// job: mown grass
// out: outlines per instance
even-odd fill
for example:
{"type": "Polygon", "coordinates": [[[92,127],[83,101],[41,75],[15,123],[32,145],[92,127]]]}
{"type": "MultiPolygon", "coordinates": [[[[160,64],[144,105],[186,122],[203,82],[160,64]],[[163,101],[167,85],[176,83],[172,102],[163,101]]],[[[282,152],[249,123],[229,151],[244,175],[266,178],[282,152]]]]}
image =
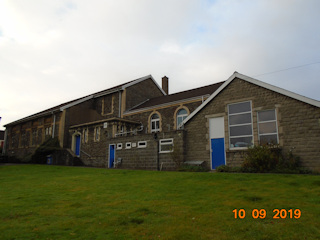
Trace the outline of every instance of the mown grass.
{"type": "Polygon", "coordinates": [[[15,165],[13,166],[0,166],[0,239],[191,239],[320,239],[320,177],[313,175],[249,174],[207,173],[135,171],[37,165],[15,165]],[[302,213],[301,218],[273,219],[274,209],[300,209],[302,213]],[[254,208],[267,210],[267,217],[263,219],[252,219],[251,212],[254,208]],[[234,219],[233,209],[246,209],[245,219],[234,219]]]}

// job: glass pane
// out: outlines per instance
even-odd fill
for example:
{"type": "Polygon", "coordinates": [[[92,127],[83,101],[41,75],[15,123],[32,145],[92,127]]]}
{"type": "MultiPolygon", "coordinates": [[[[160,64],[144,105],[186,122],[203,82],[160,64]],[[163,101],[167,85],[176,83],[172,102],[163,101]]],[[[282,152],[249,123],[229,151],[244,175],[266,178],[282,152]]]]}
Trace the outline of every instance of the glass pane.
{"type": "Polygon", "coordinates": [[[160,140],[160,143],[163,144],[172,144],[173,142],[173,140],[171,139],[163,139],[165,140],[160,140]]]}
{"type": "Polygon", "coordinates": [[[180,126],[181,122],[182,124],[183,118],[182,117],[178,117],[177,120],[177,126],[180,126]]]}
{"type": "Polygon", "coordinates": [[[158,114],[153,114],[151,118],[152,119],[159,119],[159,118],[158,114]]]}
{"type": "Polygon", "coordinates": [[[277,135],[278,134],[274,134],[270,135],[266,135],[260,136],[260,144],[267,144],[269,143],[274,144],[278,144],[277,135]]]}
{"type": "Polygon", "coordinates": [[[228,105],[229,109],[229,114],[241,113],[242,112],[247,112],[251,111],[251,103],[249,102],[244,102],[242,103],[232,104],[228,105]]]}
{"type": "Polygon", "coordinates": [[[187,114],[187,111],[185,109],[181,109],[178,111],[178,115],[183,115],[187,114]]]}
{"type": "Polygon", "coordinates": [[[270,110],[268,111],[264,111],[258,112],[258,120],[261,121],[268,121],[277,119],[275,117],[275,110],[270,110]]]}
{"type": "Polygon", "coordinates": [[[259,123],[259,134],[274,133],[278,132],[276,130],[276,122],[268,122],[266,123],[259,123]]]}
{"type": "Polygon", "coordinates": [[[172,151],[173,147],[172,145],[160,145],[161,150],[160,148],[160,150],[161,152],[166,151],[172,151]]]}
{"type": "Polygon", "coordinates": [[[248,135],[252,135],[252,128],[251,124],[247,125],[241,126],[230,127],[230,136],[239,136],[248,135]]]}
{"type": "Polygon", "coordinates": [[[251,113],[245,113],[247,114],[242,114],[229,116],[229,124],[232,125],[248,123],[251,123],[251,113]]]}
{"type": "Polygon", "coordinates": [[[230,138],[230,148],[241,147],[248,147],[252,145],[253,145],[253,141],[252,137],[240,137],[238,138],[230,138]]]}
{"type": "Polygon", "coordinates": [[[160,121],[156,121],[156,129],[159,129],[160,127],[160,121]]]}

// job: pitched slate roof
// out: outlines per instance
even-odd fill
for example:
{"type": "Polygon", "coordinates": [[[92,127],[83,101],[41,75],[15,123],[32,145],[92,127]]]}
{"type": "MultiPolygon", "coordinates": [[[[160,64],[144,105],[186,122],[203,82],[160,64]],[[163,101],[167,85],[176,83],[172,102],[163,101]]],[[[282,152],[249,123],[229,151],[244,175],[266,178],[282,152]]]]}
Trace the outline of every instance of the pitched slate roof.
{"type": "Polygon", "coordinates": [[[165,93],[161,88],[156,82],[151,75],[147,75],[147,76],[130,81],[111,88],[92,94],[70,101],[45,110],[29,116],[7,124],[3,127],[5,127],[23,122],[40,117],[46,116],[63,110],[81,103],[93,98],[98,97],[112,93],[119,91],[138,83],[148,79],[151,79],[157,86],[162,92],[165,96],[165,93]]]}
{"type": "Polygon", "coordinates": [[[190,100],[196,98],[200,98],[203,96],[209,97],[212,93],[216,91],[224,82],[220,82],[218,83],[217,83],[201,87],[189,90],[176,93],[164,96],[153,98],[146,101],[139,105],[134,107],[131,109],[127,111],[127,113],[138,112],[149,108],[153,108],[159,106],[175,103],[177,102],[190,100]]]}
{"type": "Polygon", "coordinates": [[[320,101],[315,100],[289,91],[272,85],[258,80],[245,75],[241,74],[237,72],[233,72],[235,73],[229,77],[215,92],[186,118],[183,122],[183,124],[185,124],[202,109],[212,100],[222,91],[235,79],[237,78],[259,86],[267,89],[281,94],[292,98],[305,103],[318,107],[320,107],[320,101]]]}

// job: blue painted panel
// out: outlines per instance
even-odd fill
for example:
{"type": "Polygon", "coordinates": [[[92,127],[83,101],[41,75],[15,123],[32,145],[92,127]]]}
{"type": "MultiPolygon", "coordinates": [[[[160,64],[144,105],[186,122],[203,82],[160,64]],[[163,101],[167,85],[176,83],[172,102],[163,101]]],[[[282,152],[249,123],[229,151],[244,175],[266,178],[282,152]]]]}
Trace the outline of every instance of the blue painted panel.
{"type": "Polygon", "coordinates": [[[76,145],[75,154],[78,156],[80,156],[80,142],[81,144],[80,138],[81,140],[80,135],[77,135],[76,138],[76,145]]]}
{"type": "Polygon", "coordinates": [[[225,165],[225,149],[224,138],[218,138],[216,139],[211,139],[212,158],[212,169],[217,169],[215,168],[221,165],[225,165]]]}
{"type": "Polygon", "coordinates": [[[115,153],[115,145],[108,145],[110,146],[109,151],[109,168],[113,168],[114,167],[115,153]]]}

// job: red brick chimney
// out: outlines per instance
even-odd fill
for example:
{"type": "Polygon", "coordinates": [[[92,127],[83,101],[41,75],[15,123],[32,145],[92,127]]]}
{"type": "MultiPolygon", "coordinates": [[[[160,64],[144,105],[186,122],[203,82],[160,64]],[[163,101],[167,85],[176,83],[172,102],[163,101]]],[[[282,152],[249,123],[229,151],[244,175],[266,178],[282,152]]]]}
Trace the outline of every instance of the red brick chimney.
{"type": "Polygon", "coordinates": [[[164,76],[162,79],[162,88],[164,92],[168,95],[169,93],[168,78],[169,77],[164,76]]]}

